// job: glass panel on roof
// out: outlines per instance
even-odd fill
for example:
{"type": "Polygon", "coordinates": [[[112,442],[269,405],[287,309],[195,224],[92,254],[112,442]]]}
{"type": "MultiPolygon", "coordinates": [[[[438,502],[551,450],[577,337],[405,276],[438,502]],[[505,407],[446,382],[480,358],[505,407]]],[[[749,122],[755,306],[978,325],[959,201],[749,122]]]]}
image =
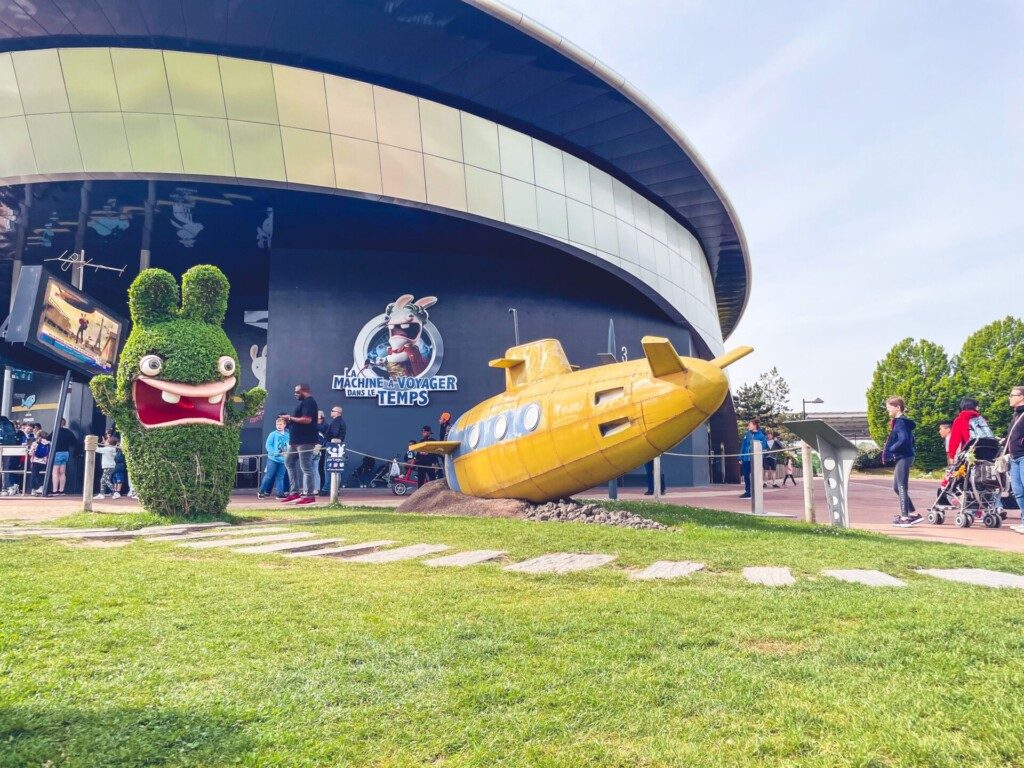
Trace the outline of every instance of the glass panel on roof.
{"type": "Polygon", "coordinates": [[[382,191],[381,169],[378,145],[374,142],[336,135],[332,137],[333,156],[336,178],[336,183],[338,188],[380,195],[382,191]]]}
{"type": "Polygon", "coordinates": [[[499,221],[504,221],[504,212],[501,179],[499,174],[471,166],[466,166],[467,205],[468,211],[474,214],[499,221]]]}
{"type": "Polygon", "coordinates": [[[282,143],[280,126],[234,120],[228,120],[229,130],[236,175],[240,178],[246,178],[282,181],[287,180],[282,143]]]}
{"type": "Polygon", "coordinates": [[[431,204],[462,211],[467,210],[466,185],[464,166],[460,163],[450,160],[429,155],[424,155],[424,162],[427,202],[431,204]]]}
{"type": "Polygon", "coordinates": [[[325,74],[325,81],[330,131],[334,134],[377,142],[376,122],[372,86],[365,83],[325,74]]]}
{"type": "Polygon", "coordinates": [[[109,48],[65,48],[59,52],[70,107],[72,111],[115,112],[120,110],[120,106],[109,48]]]}
{"type": "Polygon", "coordinates": [[[183,169],[175,121],[172,115],[162,114],[124,113],[124,123],[134,172],[181,174],[183,169]]]}
{"type": "Polygon", "coordinates": [[[68,112],[59,114],[31,115],[27,117],[28,127],[32,142],[38,172],[43,174],[80,172],[84,171],[72,117],[68,112]]]}
{"type": "Polygon", "coordinates": [[[335,187],[335,179],[330,134],[287,127],[281,127],[281,133],[288,182],[328,187],[335,187]]]}
{"type": "Polygon", "coordinates": [[[217,58],[213,55],[164,51],[164,57],[174,114],[210,117],[225,117],[224,101],[217,58]]]}
{"type": "Polygon", "coordinates": [[[162,52],[153,50],[111,48],[110,52],[116,79],[121,108],[128,112],[168,113],[172,111],[165,66],[162,52]]]}
{"type": "Polygon", "coordinates": [[[74,114],[74,122],[85,170],[89,172],[129,172],[133,170],[121,113],[99,112],[84,112],[74,114]]]}
{"type": "Polygon", "coordinates": [[[20,51],[11,53],[23,105],[26,114],[41,114],[70,111],[57,50],[45,50],[20,51]]]}
{"type": "Polygon", "coordinates": [[[426,202],[423,159],[422,154],[414,151],[381,144],[379,148],[380,152],[383,195],[421,202],[426,202]]]}
{"type": "Polygon", "coordinates": [[[279,121],[272,68],[269,63],[243,60],[229,57],[218,57],[220,75],[223,87],[226,112],[229,119],[253,122],[277,124],[279,121]]]}

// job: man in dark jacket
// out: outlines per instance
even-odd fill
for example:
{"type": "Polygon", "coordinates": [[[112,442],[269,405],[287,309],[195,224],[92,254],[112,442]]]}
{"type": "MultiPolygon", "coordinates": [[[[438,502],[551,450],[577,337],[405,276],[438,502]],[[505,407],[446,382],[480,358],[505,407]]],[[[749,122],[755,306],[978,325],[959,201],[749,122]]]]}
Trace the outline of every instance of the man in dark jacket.
{"type": "MultiPolygon", "coordinates": [[[[322,433],[322,444],[326,446],[332,443],[344,443],[346,438],[347,430],[347,426],[342,416],[343,410],[341,406],[335,406],[331,408],[330,416],[330,420],[326,425],[322,433]]],[[[330,480],[329,474],[324,471],[322,474],[322,481],[321,494],[329,494],[330,480]]],[[[326,450],[322,454],[326,461],[326,450]]]]}
{"type": "Polygon", "coordinates": [[[1024,386],[1014,386],[1009,395],[1009,404],[1014,409],[1009,432],[1007,436],[1006,450],[1009,457],[1009,473],[1012,490],[1022,516],[1022,525],[1012,526],[1013,531],[1024,534],[1024,386]]]}

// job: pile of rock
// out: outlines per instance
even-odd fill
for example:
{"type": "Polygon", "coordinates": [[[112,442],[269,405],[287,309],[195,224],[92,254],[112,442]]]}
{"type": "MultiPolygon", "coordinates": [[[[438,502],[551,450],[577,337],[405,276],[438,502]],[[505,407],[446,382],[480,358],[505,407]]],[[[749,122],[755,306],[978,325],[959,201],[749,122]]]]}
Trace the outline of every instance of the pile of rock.
{"type": "Polygon", "coordinates": [[[624,510],[608,509],[593,503],[582,503],[570,500],[564,500],[531,506],[526,515],[527,520],[550,522],[575,522],[607,525],[649,530],[667,529],[665,525],[624,510]]]}

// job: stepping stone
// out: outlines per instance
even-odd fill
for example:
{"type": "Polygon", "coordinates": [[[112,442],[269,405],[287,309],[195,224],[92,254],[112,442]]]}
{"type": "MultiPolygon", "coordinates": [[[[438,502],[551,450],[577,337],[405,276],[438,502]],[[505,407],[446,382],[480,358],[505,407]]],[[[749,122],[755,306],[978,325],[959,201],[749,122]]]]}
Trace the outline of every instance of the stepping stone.
{"type": "Polygon", "coordinates": [[[302,540],[297,542],[281,542],[231,549],[233,553],[250,554],[264,554],[278,552],[295,552],[319,549],[343,541],[340,537],[323,539],[302,540]]]}
{"type": "Polygon", "coordinates": [[[84,529],[80,529],[76,531],[69,531],[52,534],[41,534],[42,538],[55,539],[109,540],[127,540],[139,538],[143,535],[136,530],[132,531],[109,530],[103,531],[91,531],[84,529]]]}
{"type": "Polygon", "coordinates": [[[227,527],[231,524],[221,521],[213,521],[215,522],[177,524],[162,526],[148,526],[137,530],[136,532],[143,535],[158,535],[162,533],[189,532],[221,527],[227,527]]]}
{"type": "Polygon", "coordinates": [[[554,553],[541,556],[505,567],[506,571],[526,573],[566,573],[591,569],[605,565],[615,560],[617,556],[601,554],[554,553]]]}
{"type": "Polygon", "coordinates": [[[390,545],[396,543],[392,540],[381,540],[330,548],[287,553],[285,557],[293,558],[319,556],[341,558],[345,558],[374,551],[381,547],[390,545]]]}
{"type": "Polygon", "coordinates": [[[283,532],[288,529],[278,526],[270,527],[241,527],[216,531],[203,531],[191,533],[175,534],[167,534],[155,536],[146,536],[144,541],[155,542],[211,539],[231,536],[256,535],[283,532]]]}
{"type": "Polygon", "coordinates": [[[12,536],[19,537],[53,535],[61,533],[95,533],[114,532],[119,529],[113,528],[50,528],[28,529],[23,529],[0,530],[0,536],[12,536]]]}
{"type": "Polygon", "coordinates": [[[920,569],[916,572],[946,580],[996,588],[1011,588],[1024,589],[1024,576],[1020,575],[983,569],[957,568],[959,569],[920,569]]]}
{"type": "Polygon", "coordinates": [[[460,567],[464,567],[495,560],[503,556],[506,552],[498,550],[476,550],[445,556],[424,561],[425,565],[436,567],[447,566],[460,567]]]}
{"type": "Polygon", "coordinates": [[[795,580],[791,574],[789,568],[781,567],[745,567],[743,570],[743,576],[750,583],[776,587],[777,586],[789,586],[795,584],[795,580]]]}
{"type": "Polygon", "coordinates": [[[178,546],[196,549],[202,549],[222,547],[233,547],[250,544],[252,545],[267,544],[274,542],[291,541],[312,537],[313,534],[306,532],[291,532],[278,534],[237,538],[230,538],[211,541],[185,542],[178,544],[178,546]]]}
{"type": "Polygon", "coordinates": [[[874,587],[902,587],[906,586],[904,581],[883,572],[875,570],[848,569],[846,570],[823,570],[822,574],[845,582],[856,583],[874,587]]]}
{"type": "Polygon", "coordinates": [[[379,551],[349,558],[349,562],[381,564],[411,559],[447,550],[447,545],[417,544],[388,550],[379,551]]]}
{"type": "Polygon", "coordinates": [[[645,569],[633,574],[631,578],[638,580],[661,580],[682,578],[703,569],[705,564],[686,561],[675,562],[671,561],[657,561],[645,569]]]}

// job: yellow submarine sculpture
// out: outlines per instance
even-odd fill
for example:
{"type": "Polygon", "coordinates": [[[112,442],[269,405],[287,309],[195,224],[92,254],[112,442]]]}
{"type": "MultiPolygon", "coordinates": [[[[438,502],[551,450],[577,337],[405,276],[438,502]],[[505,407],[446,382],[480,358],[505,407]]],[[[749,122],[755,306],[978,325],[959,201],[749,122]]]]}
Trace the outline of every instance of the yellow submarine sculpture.
{"type": "Polygon", "coordinates": [[[743,346],[711,361],[680,357],[668,339],[649,336],[641,340],[646,358],[574,371],[557,339],[539,340],[508,349],[505,357],[488,363],[491,367],[505,369],[506,391],[473,407],[458,419],[445,441],[423,441],[411,449],[444,456],[447,482],[454,491],[481,498],[517,498],[539,503],[564,498],[606,483],[630,471],[675,446],[719,408],[729,389],[723,369],[754,350],[743,346]]]}

